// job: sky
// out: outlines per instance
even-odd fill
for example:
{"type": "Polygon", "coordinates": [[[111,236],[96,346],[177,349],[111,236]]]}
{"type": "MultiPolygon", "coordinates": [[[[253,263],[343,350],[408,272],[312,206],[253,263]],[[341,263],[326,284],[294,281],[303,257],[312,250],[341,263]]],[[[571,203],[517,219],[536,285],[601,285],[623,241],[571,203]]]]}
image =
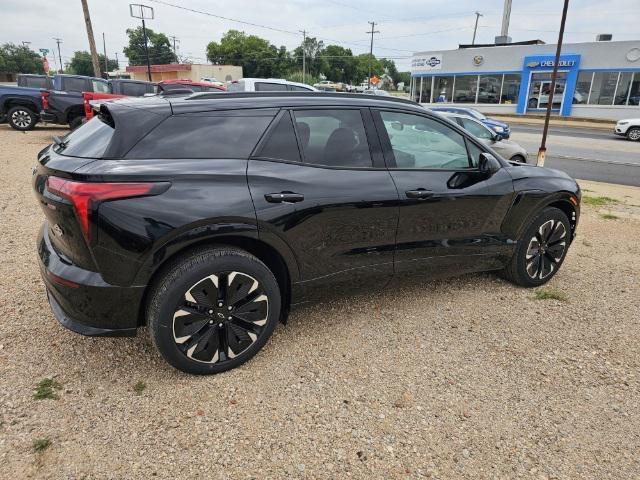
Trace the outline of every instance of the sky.
{"type": "MultiPolygon", "coordinates": [[[[179,55],[190,58],[194,63],[206,63],[206,45],[211,41],[218,41],[227,30],[236,29],[265,38],[277,46],[283,45],[292,50],[302,42],[302,29],[327,44],[337,44],[350,49],[356,54],[368,52],[370,36],[365,32],[370,29],[369,21],[375,21],[374,55],[394,59],[400,70],[408,70],[412,52],[458,48],[458,43],[471,44],[476,11],[480,12],[476,43],[492,43],[495,36],[500,34],[503,0],[468,1],[420,0],[268,0],[235,0],[226,2],[206,0],[130,0],[154,7],[155,19],[147,21],[147,26],[155,31],[176,36],[179,55]],[[223,19],[174,7],[167,4],[227,17],[223,19]]],[[[57,53],[55,37],[63,39],[60,45],[63,64],[68,61],[76,50],[89,50],[80,0],[0,0],[0,44],[29,42],[32,49],[46,48],[57,53]]],[[[570,0],[565,37],[567,43],[593,41],[597,33],[613,33],[613,40],[640,40],[640,0],[570,0]]],[[[562,0],[513,0],[509,35],[516,41],[540,39],[548,43],[555,43],[563,4],[562,0]]],[[[115,58],[116,52],[122,66],[127,65],[122,49],[127,43],[126,29],[140,25],[140,21],[129,16],[129,0],[88,0],[96,43],[99,51],[103,51],[102,35],[104,31],[108,58],[115,58]]],[[[56,66],[49,53],[50,65],[56,66]]]]}

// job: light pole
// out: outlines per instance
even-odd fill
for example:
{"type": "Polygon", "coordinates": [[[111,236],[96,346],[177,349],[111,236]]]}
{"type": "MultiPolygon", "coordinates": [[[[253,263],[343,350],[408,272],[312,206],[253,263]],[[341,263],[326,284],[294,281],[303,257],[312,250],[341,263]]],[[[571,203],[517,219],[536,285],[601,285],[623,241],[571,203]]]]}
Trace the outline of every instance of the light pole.
{"type": "Polygon", "coordinates": [[[475,45],[476,36],[478,25],[479,17],[483,16],[480,12],[476,11],[475,13],[476,17],[473,36],[472,43],[472,45],[475,45]]]}
{"type": "Polygon", "coordinates": [[[151,70],[146,29],[145,19],[154,19],[154,12],[153,8],[145,5],[139,4],[130,4],[130,15],[135,18],[138,18],[142,20],[143,33],[147,67],[148,79],[149,83],[152,81],[151,70]]]}
{"type": "Polygon", "coordinates": [[[555,89],[557,73],[559,65],[564,32],[568,8],[569,0],[564,0],[564,4],[563,9],[557,45],[551,80],[551,84],[545,118],[541,143],[537,157],[537,166],[544,166],[546,154],[546,141],[550,117],[555,89]]]}

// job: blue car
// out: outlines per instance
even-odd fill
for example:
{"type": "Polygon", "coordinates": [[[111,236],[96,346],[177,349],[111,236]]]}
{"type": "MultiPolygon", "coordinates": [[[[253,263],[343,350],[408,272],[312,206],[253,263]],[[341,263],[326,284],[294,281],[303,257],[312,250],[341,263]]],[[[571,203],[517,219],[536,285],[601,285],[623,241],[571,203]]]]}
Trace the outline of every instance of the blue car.
{"type": "Polygon", "coordinates": [[[487,117],[477,110],[470,108],[447,106],[435,107],[431,107],[430,110],[438,112],[448,112],[468,116],[481,122],[494,131],[503,139],[508,139],[510,136],[510,128],[508,124],[487,117]]]}

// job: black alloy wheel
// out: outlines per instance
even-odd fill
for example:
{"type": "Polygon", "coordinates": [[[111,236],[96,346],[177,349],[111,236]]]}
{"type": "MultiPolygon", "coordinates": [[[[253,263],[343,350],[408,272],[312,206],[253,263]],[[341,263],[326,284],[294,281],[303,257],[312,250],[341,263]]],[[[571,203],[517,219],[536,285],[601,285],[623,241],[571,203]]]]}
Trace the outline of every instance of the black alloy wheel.
{"type": "Polygon", "coordinates": [[[35,126],[37,122],[36,114],[29,108],[22,106],[17,106],[10,109],[7,114],[8,123],[14,130],[25,131],[32,130],[35,126]]]}
{"type": "Polygon", "coordinates": [[[230,247],[209,247],[196,250],[189,255],[173,262],[155,284],[147,307],[147,319],[152,340],[164,358],[173,366],[188,373],[201,374],[218,373],[235,367],[245,362],[255,355],[267,341],[278,322],[280,314],[280,292],[277,281],[271,271],[257,258],[245,251],[230,247]]]}
{"type": "Polygon", "coordinates": [[[565,258],[568,247],[571,242],[571,232],[568,218],[562,210],[552,207],[547,207],[532,220],[516,246],[513,256],[510,261],[502,272],[504,277],[515,284],[526,287],[533,287],[541,285],[550,280],[559,270],[565,258]]]}

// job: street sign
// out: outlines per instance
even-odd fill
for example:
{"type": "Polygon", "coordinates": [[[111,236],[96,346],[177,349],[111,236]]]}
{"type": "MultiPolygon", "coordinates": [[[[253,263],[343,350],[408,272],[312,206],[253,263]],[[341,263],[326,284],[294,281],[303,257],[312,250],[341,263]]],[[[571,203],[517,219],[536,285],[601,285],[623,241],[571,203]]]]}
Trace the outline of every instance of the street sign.
{"type": "Polygon", "coordinates": [[[44,56],[46,56],[48,54],[49,50],[44,48],[40,48],[42,49],[39,49],[40,53],[44,56]]]}
{"type": "Polygon", "coordinates": [[[135,18],[144,19],[154,19],[154,12],[153,8],[145,5],[139,4],[130,4],[130,15],[135,18]]]}

